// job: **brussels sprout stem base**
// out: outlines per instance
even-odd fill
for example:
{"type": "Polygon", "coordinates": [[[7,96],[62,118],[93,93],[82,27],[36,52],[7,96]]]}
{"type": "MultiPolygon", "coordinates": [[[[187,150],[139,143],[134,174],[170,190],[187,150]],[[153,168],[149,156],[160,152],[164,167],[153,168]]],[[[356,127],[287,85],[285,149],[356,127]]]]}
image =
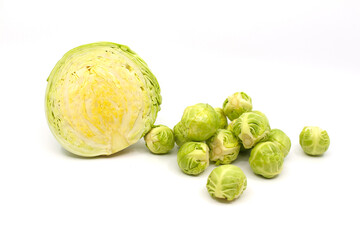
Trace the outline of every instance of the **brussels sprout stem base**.
{"type": "Polygon", "coordinates": [[[243,146],[247,149],[252,147],[253,145],[253,139],[248,134],[244,134],[242,137],[243,146]]]}

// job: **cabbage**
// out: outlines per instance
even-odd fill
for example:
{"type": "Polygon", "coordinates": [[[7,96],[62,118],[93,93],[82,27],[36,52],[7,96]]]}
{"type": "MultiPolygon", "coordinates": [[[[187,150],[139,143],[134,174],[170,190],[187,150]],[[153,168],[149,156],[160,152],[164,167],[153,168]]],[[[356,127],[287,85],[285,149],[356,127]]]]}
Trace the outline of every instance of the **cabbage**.
{"type": "Polygon", "coordinates": [[[48,78],[45,101],[45,110],[49,128],[59,143],[67,150],[77,155],[87,157],[112,154],[118,152],[135,143],[149,131],[155,122],[161,102],[160,88],[156,78],[149,69],[146,63],[134,52],[127,46],[109,42],[99,42],[80,46],[69,51],[58,61],[48,78]]]}

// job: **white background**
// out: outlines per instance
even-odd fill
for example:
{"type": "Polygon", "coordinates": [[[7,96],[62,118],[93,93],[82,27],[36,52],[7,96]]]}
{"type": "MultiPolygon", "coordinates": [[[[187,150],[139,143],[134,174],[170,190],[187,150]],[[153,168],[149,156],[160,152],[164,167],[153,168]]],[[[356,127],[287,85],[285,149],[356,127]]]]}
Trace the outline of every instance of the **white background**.
{"type": "Polygon", "coordinates": [[[359,239],[360,207],[359,107],[360,53],[360,1],[303,0],[205,1],[121,1],[74,1],[32,1],[0,0],[0,102],[1,106],[0,129],[0,239],[72,240],[87,239],[299,239],[359,239]],[[246,155],[242,155],[234,164],[242,168],[248,179],[248,188],[239,199],[231,203],[221,203],[211,198],[206,191],[206,180],[214,164],[198,177],[184,175],[177,166],[175,148],[170,154],[161,156],[150,154],[144,145],[143,140],[114,156],[85,159],[74,156],[61,148],[49,131],[44,114],[44,100],[47,77],[58,60],[71,48],[96,41],[110,41],[128,45],[144,59],[158,79],[162,91],[163,103],[156,122],[172,127],[180,120],[184,107],[201,102],[220,107],[227,96],[238,91],[244,91],[252,97],[254,108],[267,114],[272,128],[280,128],[289,135],[292,141],[292,149],[285,161],[283,171],[276,179],[268,180],[254,175],[248,165],[246,155]],[[331,139],[330,149],[321,157],[309,157],[303,153],[298,143],[298,135],[305,125],[317,125],[327,130],[331,139]]]}

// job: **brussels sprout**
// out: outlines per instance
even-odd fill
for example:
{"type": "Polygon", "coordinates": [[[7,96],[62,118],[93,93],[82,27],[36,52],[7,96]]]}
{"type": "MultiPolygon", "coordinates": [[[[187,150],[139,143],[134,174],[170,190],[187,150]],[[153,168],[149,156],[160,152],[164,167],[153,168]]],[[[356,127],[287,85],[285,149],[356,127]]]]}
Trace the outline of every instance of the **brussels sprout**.
{"type": "Polygon", "coordinates": [[[180,121],[179,123],[174,126],[174,130],[175,140],[176,144],[180,147],[186,142],[187,142],[191,141],[189,140],[184,136],[185,132],[184,126],[183,126],[180,121]]]}
{"type": "Polygon", "coordinates": [[[211,137],[216,131],[220,125],[220,121],[215,110],[211,106],[207,104],[200,103],[192,106],[187,107],[184,111],[181,121],[184,130],[184,137],[189,140],[194,141],[204,141],[211,137]]]}
{"type": "Polygon", "coordinates": [[[261,142],[256,145],[251,151],[249,161],[250,166],[254,173],[258,174],[266,178],[272,178],[279,174],[283,167],[284,156],[282,152],[279,147],[279,145],[273,142],[261,142]]]}
{"type": "Polygon", "coordinates": [[[98,42],[78,47],[67,52],[57,63],[49,75],[45,101],[47,121],[51,131],[55,137],[63,147],[74,154],[87,157],[113,154],[135,143],[148,132],[155,121],[161,104],[160,88],[156,79],[149,69],[146,63],[134,52],[126,46],[108,42],[98,42]]]}
{"type": "Polygon", "coordinates": [[[309,126],[311,127],[304,127],[299,137],[300,139],[300,144],[305,153],[316,156],[317,155],[322,155],[329,147],[330,143],[330,139],[327,132],[321,128],[317,127],[309,126]]]}
{"type": "Polygon", "coordinates": [[[252,112],[247,112],[243,114],[238,118],[234,120],[229,124],[228,129],[231,131],[239,138],[245,149],[249,149],[253,147],[258,142],[266,140],[270,132],[270,126],[268,120],[264,114],[258,111],[254,111],[252,112]]]}
{"type": "Polygon", "coordinates": [[[267,141],[270,141],[278,144],[280,149],[283,153],[284,157],[286,157],[291,147],[291,141],[290,139],[282,130],[278,129],[272,129],[268,137],[267,141]]]}
{"type": "Polygon", "coordinates": [[[252,110],[252,100],[246,93],[242,92],[236,92],[225,100],[223,104],[223,109],[225,114],[231,121],[241,116],[244,112],[248,112],[252,110]]]}
{"type": "Polygon", "coordinates": [[[238,139],[231,131],[223,129],[218,129],[216,133],[210,139],[206,140],[210,150],[210,161],[212,161],[216,163],[216,165],[225,164],[229,164],[234,161],[237,157],[239,153],[240,149],[240,145],[238,139]]]}
{"type": "Polygon", "coordinates": [[[175,139],[173,131],[168,127],[163,125],[157,125],[152,128],[144,137],[146,146],[152,153],[159,154],[163,154],[167,153],[171,150],[172,150],[175,144],[175,139]]]}
{"type": "Polygon", "coordinates": [[[222,129],[226,129],[228,125],[228,121],[226,116],[222,108],[214,108],[214,109],[216,112],[220,121],[220,123],[219,128],[222,129]]]}
{"type": "Polygon", "coordinates": [[[203,172],[209,165],[209,150],[208,146],[204,143],[200,142],[185,142],[180,148],[177,155],[177,161],[180,168],[184,173],[191,175],[197,175],[203,172]]]}
{"type": "Polygon", "coordinates": [[[231,201],[239,197],[247,187],[247,179],[244,173],[239,167],[230,164],[228,165],[222,165],[213,169],[208,178],[206,187],[210,195],[215,198],[224,199],[231,201]]]}

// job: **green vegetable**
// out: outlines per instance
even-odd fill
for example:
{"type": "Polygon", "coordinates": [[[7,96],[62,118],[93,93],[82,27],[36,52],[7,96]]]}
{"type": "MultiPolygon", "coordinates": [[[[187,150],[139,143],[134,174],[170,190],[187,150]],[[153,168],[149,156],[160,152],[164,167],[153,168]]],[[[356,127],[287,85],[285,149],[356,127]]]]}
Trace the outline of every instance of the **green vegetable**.
{"type": "Polygon", "coordinates": [[[304,127],[299,137],[300,141],[300,144],[305,153],[315,156],[317,155],[321,155],[325,152],[326,152],[329,147],[330,143],[330,139],[327,132],[324,130],[318,127],[311,126],[309,127],[304,127]]]}
{"type": "Polygon", "coordinates": [[[214,109],[216,112],[220,121],[220,124],[219,128],[222,129],[226,129],[228,125],[228,121],[226,116],[222,108],[214,108],[214,109]]]}
{"type": "Polygon", "coordinates": [[[271,142],[261,142],[256,145],[251,151],[249,161],[250,167],[252,168],[253,172],[266,178],[272,178],[276,176],[281,172],[283,167],[284,155],[280,149],[278,144],[271,142]]]}
{"type": "Polygon", "coordinates": [[[237,138],[231,131],[223,129],[218,129],[216,133],[209,139],[207,141],[210,151],[210,161],[212,161],[216,163],[216,165],[225,164],[229,164],[235,160],[236,160],[240,150],[240,146],[239,142],[237,138]]]}
{"type": "Polygon", "coordinates": [[[93,156],[113,154],[135,143],[148,132],[155,121],[161,102],[160,89],[157,81],[145,62],[134,52],[126,46],[108,42],[99,42],[80,46],[71,50],[64,55],[55,66],[48,79],[45,102],[47,120],[51,131],[62,146],[69,151],[77,155],[89,157],[93,156]]]}
{"type": "Polygon", "coordinates": [[[252,100],[246,93],[242,92],[236,92],[225,100],[223,104],[223,109],[226,116],[232,121],[237,118],[240,117],[243,113],[248,112],[252,110],[252,100]]]}
{"type": "Polygon", "coordinates": [[[200,142],[185,142],[180,148],[177,155],[177,161],[180,168],[184,173],[191,175],[197,175],[203,172],[209,165],[209,150],[208,146],[204,143],[200,142]]]}
{"type": "Polygon", "coordinates": [[[206,187],[210,195],[215,198],[221,199],[225,199],[231,201],[239,197],[247,187],[247,179],[244,173],[239,167],[230,164],[228,165],[222,165],[213,169],[208,178],[206,187]]]}
{"type": "Polygon", "coordinates": [[[146,146],[152,153],[159,154],[163,154],[167,153],[171,150],[172,150],[175,144],[175,139],[173,131],[168,127],[163,125],[157,125],[152,128],[144,137],[146,146]]]}
{"type": "Polygon", "coordinates": [[[286,157],[291,147],[291,141],[290,139],[282,130],[278,129],[271,129],[269,136],[267,141],[270,141],[278,144],[278,146],[283,153],[284,157],[286,157]]]}
{"type": "Polygon", "coordinates": [[[192,106],[187,107],[184,111],[181,121],[183,131],[183,135],[187,140],[192,141],[204,141],[211,137],[216,131],[220,125],[220,121],[215,110],[211,106],[207,104],[200,103],[192,106]]]}
{"type": "Polygon", "coordinates": [[[270,127],[269,122],[265,115],[257,110],[252,112],[248,112],[244,113],[238,118],[234,120],[229,124],[228,129],[231,131],[239,138],[245,149],[249,149],[253,147],[258,142],[266,140],[270,132],[270,127]]]}
{"type": "Polygon", "coordinates": [[[190,141],[184,136],[185,132],[185,129],[183,125],[182,125],[180,121],[179,123],[175,125],[173,131],[174,129],[175,140],[176,144],[180,147],[185,143],[190,141]]]}

